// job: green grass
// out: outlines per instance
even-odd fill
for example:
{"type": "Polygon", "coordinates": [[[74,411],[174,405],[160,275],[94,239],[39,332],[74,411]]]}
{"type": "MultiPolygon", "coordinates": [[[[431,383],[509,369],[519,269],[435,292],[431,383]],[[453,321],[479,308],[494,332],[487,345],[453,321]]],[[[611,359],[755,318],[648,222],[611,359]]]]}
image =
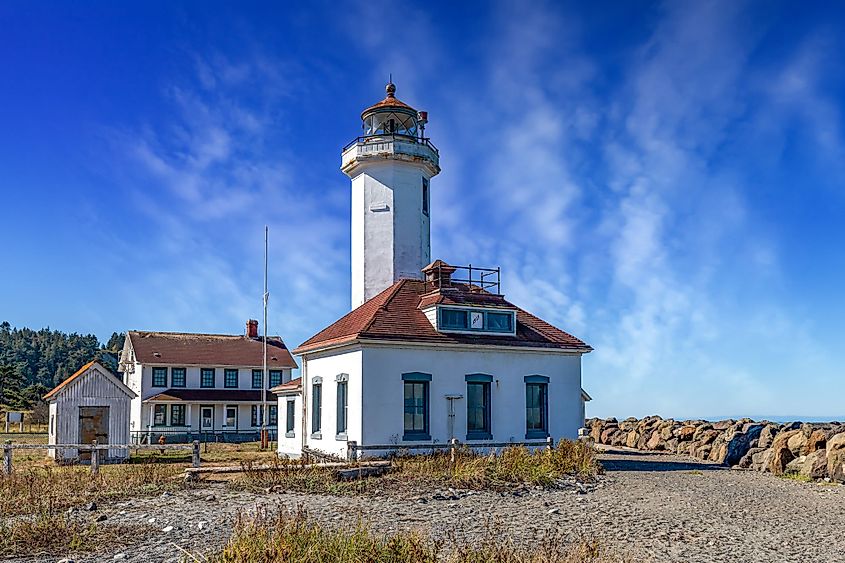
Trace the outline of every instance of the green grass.
{"type": "Polygon", "coordinates": [[[260,513],[249,517],[240,516],[236,522],[232,537],[221,551],[207,556],[193,556],[191,560],[212,563],[235,563],[239,562],[262,563],[330,563],[436,563],[624,563],[632,560],[614,553],[596,541],[582,541],[572,545],[550,538],[543,538],[527,548],[514,546],[500,535],[490,534],[477,544],[469,544],[453,540],[449,543],[437,542],[418,532],[400,532],[386,536],[373,533],[367,526],[360,524],[348,530],[326,528],[313,521],[301,509],[294,515],[260,513]]]}
{"type": "Polygon", "coordinates": [[[784,479],[789,480],[807,483],[815,481],[809,477],[796,472],[788,472],[781,475],[780,477],[784,479]]]}
{"type": "Polygon", "coordinates": [[[243,463],[244,473],[232,482],[232,486],[248,490],[258,490],[276,487],[297,492],[335,494],[358,494],[408,486],[420,485],[428,488],[440,486],[473,489],[503,489],[521,484],[548,487],[553,487],[558,480],[572,475],[589,480],[602,471],[592,447],[580,442],[562,440],[550,451],[540,450],[532,451],[524,447],[508,447],[498,454],[482,455],[465,448],[457,451],[454,463],[447,451],[423,455],[394,456],[392,469],[387,475],[346,482],[337,481],[332,470],[304,466],[301,461],[274,460],[270,469],[255,469],[251,463],[243,463]]]}
{"type": "Polygon", "coordinates": [[[88,553],[127,544],[133,538],[141,538],[147,529],[142,526],[110,525],[98,525],[94,523],[84,523],[61,514],[42,514],[32,518],[19,518],[9,522],[0,520],[0,558],[25,555],[29,557],[53,556],[58,557],[79,553],[88,553]]]}

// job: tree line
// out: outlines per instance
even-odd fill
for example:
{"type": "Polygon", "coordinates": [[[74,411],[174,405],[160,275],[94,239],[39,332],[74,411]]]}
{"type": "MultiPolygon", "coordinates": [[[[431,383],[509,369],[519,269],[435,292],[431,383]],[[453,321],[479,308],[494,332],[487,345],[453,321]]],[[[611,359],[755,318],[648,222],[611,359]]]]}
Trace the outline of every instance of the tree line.
{"type": "Polygon", "coordinates": [[[39,330],[24,328],[14,328],[7,322],[1,322],[0,327],[0,409],[29,410],[51,389],[66,379],[89,361],[96,360],[112,370],[117,368],[117,357],[123,346],[125,333],[113,333],[107,343],[101,343],[94,334],[83,335],[44,328],[39,330]]]}

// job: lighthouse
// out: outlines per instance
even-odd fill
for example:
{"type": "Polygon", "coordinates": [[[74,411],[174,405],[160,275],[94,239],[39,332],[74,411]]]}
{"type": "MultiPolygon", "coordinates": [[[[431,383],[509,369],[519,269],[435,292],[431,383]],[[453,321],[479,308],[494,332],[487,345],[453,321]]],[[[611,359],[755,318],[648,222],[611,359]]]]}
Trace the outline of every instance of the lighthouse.
{"type": "Polygon", "coordinates": [[[422,279],[422,268],[431,261],[430,240],[430,182],[440,171],[438,150],[425,136],[426,112],[419,112],[396,97],[396,87],[392,82],[386,85],[386,98],[362,111],[362,135],[353,140],[343,149],[341,170],[351,179],[351,303],[353,310],[400,279],[422,279]]]}

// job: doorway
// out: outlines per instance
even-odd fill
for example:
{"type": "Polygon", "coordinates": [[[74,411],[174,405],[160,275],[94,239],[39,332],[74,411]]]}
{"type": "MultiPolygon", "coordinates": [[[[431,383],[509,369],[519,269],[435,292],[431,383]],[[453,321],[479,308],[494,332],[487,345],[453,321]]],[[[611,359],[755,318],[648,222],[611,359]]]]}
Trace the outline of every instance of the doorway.
{"type": "Polygon", "coordinates": [[[204,431],[210,431],[214,429],[214,407],[212,406],[204,405],[200,407],[201,413],[201,429],[204,431]]]}
{"type": "MultiPolygon", "coordinates": [[[[79,407],[79,440],[81,444],[89,444],[96,440],[98,444],[109,444],[109,436],[108,432],[109,422],[109,407],[79,407]]],[[[90,462],[91,456],[91,451],[79,451],[79,460],[90,462]]]]}

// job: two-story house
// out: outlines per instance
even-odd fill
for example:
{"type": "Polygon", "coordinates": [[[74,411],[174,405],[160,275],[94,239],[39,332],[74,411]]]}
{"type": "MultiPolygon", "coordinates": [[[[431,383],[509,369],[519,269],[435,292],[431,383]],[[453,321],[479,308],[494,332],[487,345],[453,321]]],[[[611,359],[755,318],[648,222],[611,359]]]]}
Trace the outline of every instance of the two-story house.
{"type": "Polygon", "coordinates": [[[169,443],[193,439],[214,439],[222,441],[257,441],[261,423],[263,396],[268,406],[268,426],[274,438],[278,415],[275,396],[267,390],[290,381],[296,362],[280,337],[267,338],[267,378],[263,371],[264,341],[258,334],[258,321],[249,320],[244,335],[226,335],[162,332],[128,331],[118,367],[124,382],[137,396],[131,403],[130,432],[132,439],[139,442],[157,441],[162,434],[169,443]]]}

